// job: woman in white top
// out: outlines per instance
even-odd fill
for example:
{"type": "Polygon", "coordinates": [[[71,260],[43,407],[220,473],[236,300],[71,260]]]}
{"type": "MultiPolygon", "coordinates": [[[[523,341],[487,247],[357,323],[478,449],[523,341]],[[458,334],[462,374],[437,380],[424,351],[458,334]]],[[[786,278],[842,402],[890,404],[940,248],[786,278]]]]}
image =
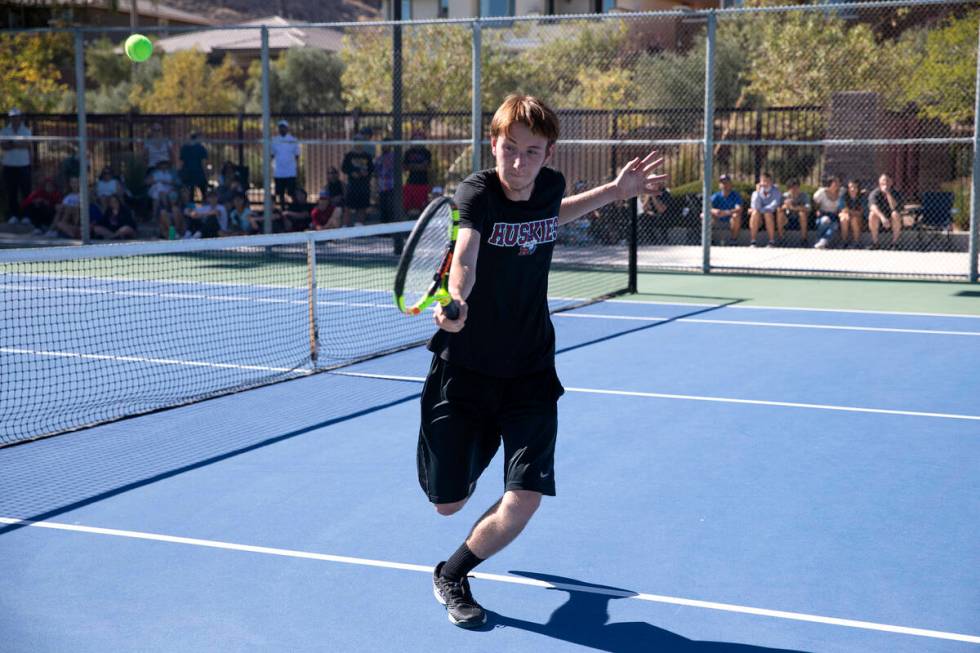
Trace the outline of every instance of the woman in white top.
{"type": "Polygon", "coordinates": [[[843,197],[842,197],[840,180],[835,175],[825,179],[825,185],[819,188],[813,195],[813,203],[817,210],[816,227],[819,237],[815,245],[816,249],[826,249],[831,242],[838,227],[839,215],[843,197]]]}
{"type": "Polygon", "coordinates": [[[108,199],[112,196],[116,196],[123,200],[123,191],[122,186],[118,179],[112,176],[112,170],[107,167],[102,169],[100,175],[95,184],[95,193],[96,201],[104,212],[108,207],[108,199]]]}

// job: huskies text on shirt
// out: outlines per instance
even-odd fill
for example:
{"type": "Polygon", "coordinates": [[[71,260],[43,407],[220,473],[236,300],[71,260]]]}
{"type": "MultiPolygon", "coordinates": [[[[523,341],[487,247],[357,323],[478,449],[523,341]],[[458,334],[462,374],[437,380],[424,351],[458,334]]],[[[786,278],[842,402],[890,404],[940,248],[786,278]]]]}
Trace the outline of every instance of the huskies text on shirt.
{"type": "Polygon", "coordinates": [[[510,378],[544,370],[554,366],[555,336],[547,304],[548,276],[557,232],[559,212],[566,182],[560,172],[543,167],[537,176],[530,199],[523,201],[511,201],[505,195],[494,168],[472,174],[459,186],[454,198],[460,212],[460,227],[476,230],[480,239],[475,281],[467,302],[469,309],[466,324],[460,332],[453,334],[440,330],[430,340],[429,349],[451,363],[492,376],[510,378]]]}

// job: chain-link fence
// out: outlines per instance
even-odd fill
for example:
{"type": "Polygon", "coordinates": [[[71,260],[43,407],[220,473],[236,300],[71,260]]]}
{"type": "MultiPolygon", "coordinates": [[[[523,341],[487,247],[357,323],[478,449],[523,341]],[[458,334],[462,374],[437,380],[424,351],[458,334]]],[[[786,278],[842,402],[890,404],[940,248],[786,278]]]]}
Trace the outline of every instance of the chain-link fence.
{"type": "Polygon", "coordinates": [[[211,193],[229,214],[222,232],[267,231],[400,220],[413,217],[433,194],[448,193],[474,169],[492,165],[488,127],[494,109],[509,92],[535,93],[558,111],[563,131],[551,165],[564,172],[570,192],[606,183],[627,161],[653,147],[663,152],[668,181],[656,194],[602,209],[561,230],[568,253],[603,250],[611,264],[625,264],[631,244],[637,269],[711,270],[976,279],[978,156],[976,120],[980,11],[970,2],[915,1],[601,15],[389,23],[249,25],[211,29],[141,28],[156,44],[150,60],[133,64],[121,54],[125,28],[11,31],[0,36],[0,58],[32,64],[3,79],[2,110],[19,108],[24,115],[8,120],[2,203],[3,243],[55,243],[54,233],[84,240],[107,235],[92,228],[110,211],[110,194],[120,194],[141,238],[191,235],[186,208],[206,204],[211,193]],[[72,177],[79,177],[74,209],[23,201],[27,193],[52,188],[51,198],[73,194],[72,177]],[[319,222],[310,215],[321,199],[331,215],[319,222]],[[17,169],[26,150],[29,170],[17,169]]]}

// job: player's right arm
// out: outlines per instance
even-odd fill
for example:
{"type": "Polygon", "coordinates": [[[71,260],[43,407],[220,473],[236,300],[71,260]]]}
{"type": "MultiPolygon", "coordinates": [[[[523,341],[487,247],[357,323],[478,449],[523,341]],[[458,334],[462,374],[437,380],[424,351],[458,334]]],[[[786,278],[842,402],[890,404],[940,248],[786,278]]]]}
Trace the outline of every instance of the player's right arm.
{"type": "Polygon", "coordinates": [[[476,277],[476,267],[480,244],[480,233],[471,228],[460,228],[458,234],[450,271],[448,287],[449,293],[459,306],[460,314],[457,320],[449,320],[443,313],[441,305],[435,303],[435,320],[438,327],[449,332],[459,332],[465,324],[468,311],[468,307],[465,300],[473,289],[476,277]]]}

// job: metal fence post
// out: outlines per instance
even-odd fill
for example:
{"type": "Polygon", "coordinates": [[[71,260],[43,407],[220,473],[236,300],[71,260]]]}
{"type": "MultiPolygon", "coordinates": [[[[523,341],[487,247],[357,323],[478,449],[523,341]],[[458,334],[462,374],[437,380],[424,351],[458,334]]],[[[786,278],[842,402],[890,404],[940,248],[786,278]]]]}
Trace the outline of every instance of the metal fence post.
{"type": "Polygon", "coordinates": [[[261,84],[262,106],[262,133],[263,155],[262,167],[263,175],[263,231],[267,234],[272,232],[272,198],[271,156],[270,81],[269,54],[269,34],[268,27],[264,25],[261,28],[261,84]]]}
{"type": "Polygon", "coordinates": [[[704,150],[702,196],[702,273],[709,273],[711,269],[710,256],[712,223],[710,210],[711,206],[711,193],[713,174],[714,118],[714,59],[717,16],[715,10],[710,10],[707,16],[707,34],[705,68],[705,100],[703,138],[704,150]]]}
{"type": "Polygon", "coordinates": [[[76,98],[78,117],[78,132],[79,164],[80,226],[82,242],[86,244],[90,243],[90,223],[89,190],[87,119],[85,99],[85,69],[83,32],[75,29],[74,34],[76,93],[76,98]]]}
{"type": "Polygon", "coordinates": [[[973,142],[973,152],[972,175],[970,228],[969,245],[969,281],[975,284],[978,280],[978,232],[980,232],[980,21],[978,21],[978,36],[977,69],[975,81],[974,129],[973,142]]]}
{"type": "Polygon", "coordinates": [[[482,38],[481,23],[477,20],[472,22],[472,101],[471,110],[472,172],[476,172],[482,168],[482,91],[481,78],[482,64],[481,60],[482,52],[482,38]]]}

